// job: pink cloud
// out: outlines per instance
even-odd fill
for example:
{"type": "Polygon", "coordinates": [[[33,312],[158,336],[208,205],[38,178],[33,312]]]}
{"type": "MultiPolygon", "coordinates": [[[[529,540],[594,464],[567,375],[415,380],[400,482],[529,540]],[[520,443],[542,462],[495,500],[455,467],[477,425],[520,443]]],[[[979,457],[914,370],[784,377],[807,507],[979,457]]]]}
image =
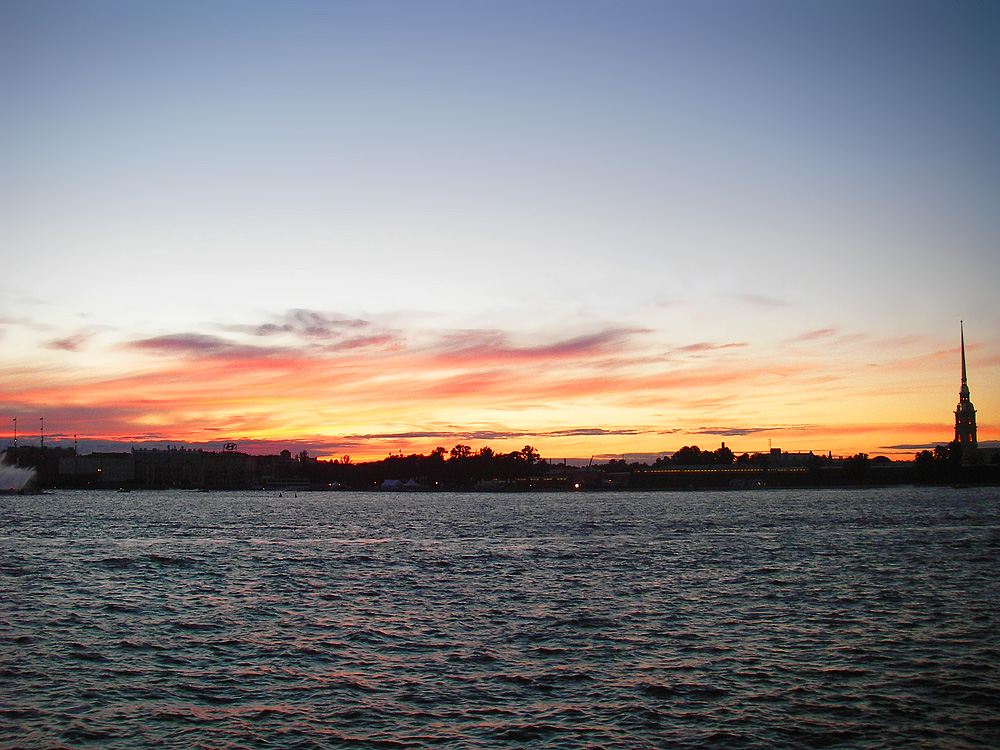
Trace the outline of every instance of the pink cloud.
{"type": "Polygon", "coordinates": [[[320,311],[301,309],[294,309],[286,312],[275,321],[252,327],[248,326],[239,329],[257,336],[270,336],[278,334],[294,334],[310,339],[328,339],[342,337],[343,331],[368,327],[370,322],[362,319],[350,318],[320,311]]]}
{"type": "Polygon", "coordinates": [[[67,337],[50,341],[46,344],[46,348],[71,352],[76,352],[82,349],[87,342],[91,339],[93,334],[89,333],[78,333],[67,337]]]}
{"type": "Polygon", "coordinates": [[[535,346],[514,346],[508,334],[496,330],[474,331],[463,331],[444,335],[436,348],[438,359],[443,362],[456,363],[482,363],[545,362],[620,355],[635,348],[632,339],[637,335],[650,332],[645,329],[615,328],[535,346]]]}
{"type": "Polygon", "coordinates": [[[126,347],[134,350],[163,355],[198,358],[247,359],[258,359],[275,355],[287,350],[240,344],[235,343],[217,336],[197,333],[180,333],[153,337],[130,342],[126,347]]]}
{"type": "Polygon", "coordinates": [[[827,339],[835,336],[837,332],[836,329],[830,328],[824,328],[811,331],[801,334],[789,340],[790,343],[795,343],[819,340],[820,339],[827,339]]]}
{"type": "Polygon", "coordinates": [[[701,342],[680,347],[676,351],[687,354],[696,353],[713,352],[727,349],[742,348],[748,346],[748,342],[736,342],[721,344],[716,344],[709,342],[701,342]]]}
{"type": "MultiPolygon", "coordinates": [[[[403,331],[361,320],[307,311],[293,311],[260,326],[215,327],[219,334],[192,331],[137,338],[112,351],[117,369],[104,372],[87,351],[88,364],[74,370],[39,364],[22,365],[0,384],[0,409],[7,413],[46,413],[46,424],[65,433],[153,439],[214,440],[220,435],[240,440],[279,441],[283,434],[364,456],[364,436],[384,447],[421,447],[421,441],[515,440],[530,438],[565,445],[595,445],[597,441],[648,440],[658,433],[758,437],[771,433],[813,448],[821,434],[832,445],[895,444],[883,427],[794,426],[795,403],[803,414],[813,414],[816,401],[833,398],[845,404],[884,386],[884,379],[844,367],[856,355],[834,328],[820,329],[800,335],[791,342],[824,341],[830,350],[825,357],[810,356],[797,346],[749,352],[747,342],[699,341],[669,349],[645,328],[613,327],[526,344],[507,332],[495,329],[403,331]],[[550,414],[543,425],[522,423],[528,412],[550,414]],[[770,415],[779,426],[766,426],[770,415]],[[427,424],[448,427],[420,429],[427,424]]],[[[880,373],[927,369],[953,354],[944,348],[924,353],[912,341],[881,351],[880,373]]],[[[58,348],[70,352],[87,341],[68,336],[58,348]]],[[[914,427],[913,441],[934,438],[914,427]]]]}

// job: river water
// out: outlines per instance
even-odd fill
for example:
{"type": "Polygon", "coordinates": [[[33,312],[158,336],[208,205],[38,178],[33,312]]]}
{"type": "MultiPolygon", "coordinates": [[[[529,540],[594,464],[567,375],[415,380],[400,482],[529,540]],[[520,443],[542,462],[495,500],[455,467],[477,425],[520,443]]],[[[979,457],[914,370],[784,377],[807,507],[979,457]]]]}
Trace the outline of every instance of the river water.
{"type": "Polygon", "coordinates": [[[349,747],[742,748],[898,747],[969,748],[1000,747],[1000,494],[997,489],[896,488],[880,490],[506,494],[68,492],[0,500],[0,748],[345,748],[349,747]]]}

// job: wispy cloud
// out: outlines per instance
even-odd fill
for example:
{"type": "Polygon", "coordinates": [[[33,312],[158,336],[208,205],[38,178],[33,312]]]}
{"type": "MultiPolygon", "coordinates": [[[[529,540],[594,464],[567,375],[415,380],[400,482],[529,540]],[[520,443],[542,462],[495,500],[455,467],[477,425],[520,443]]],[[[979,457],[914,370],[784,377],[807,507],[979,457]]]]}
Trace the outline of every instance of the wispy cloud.
{"type": "Polygon", "coordinates": [[[824,328],[806,332],[796,336],[788,341],[792,343],[809,342],[824,339],[829,339],[837,335],[836,329],[832,328],[824,328]]]}
{"type": "Polygon", "coordinates": [[[45,344],[46,348],[70,352],[75,352],[80,351],[93,336],[93,333],[77,333],[66,337],[52,340],[45,344]]]}
{"type": "Polygon", "coordinates": [[[624,355],[633,345],[635,336],[651,332],[647,329],[625,328],[610,328],[603,330],[535,345],[515,345],[508,333],[496,330],[468,330],[444,333],[433,348],[439,360],[453,363],[522,362],[551,362],[587,358],[624,355]]]}
{"type": "Polygon", "coordinates": [[[176,333],[135,340],[125,345],[126,348],[149,353],[180,357],[234,359],[251,360],[295,353],[293,349],[282,347],[269,347],[241,344],[213,335],[197,333],[176,333]]]}
{"type": "Polygon", "coordinates": [[[366,349],[399,349],[405,347],[405,340],[400,334],[388,331],[369,335],[346,337],[336,342],[323,346],[322,350],[328,352],[336,352],[366,349]]]}
{"type": "Polygon", "coordinates": [[[737,437],[761,434],[764,433],[775,433],[815,429],[816,425],[796,425],[792,426],[786,425],[770,425],[765,426],[723,427],[705,427],[689,431],[693,434],[727,437],[737,437]]]}
{"type": "Polygon", "coordinates": [[[498,430],[494,429],[466,430],[456,427],[448,430],[434,430],[399,432],[357,434],[345,435],[347,439],[379,440],[408,440],[430,438],[438,438],[476,440],[503,440],[529,438],[597,436],[629,436],[647,434],[660,434],[659,431],[641,428],[625,428],[611,429],[596,427],[579,427],[556,430],[498,430]]]}
{"type": "Polygon", "coordinates": [[[787,301],[759,294],[747,293],[738,295],[738,299],[750,306],[765,309],[775,309],[790,306],[787,301]]]}
{"type": "Polygon", "coordinates": [[[294,309],[287,312],[271,321],[255,326],[245,326],[240,329],[257,336],[266,337],[281,334],[292,334],[311,339],[337,339],[343,336],[345,332],[369,327],[371,322],[363,319],[349,317],[321,311],[302,309],[294,309]]]}
{"type": "MultiPolygon", "coordinates": [[[[589,331],[552,329],[532,335],[493,328],[432,328],[425,317],[415,327],[298,309],[258,322],[138,336],[114,345],[114,335],[88,338],[86,331],[42,342],[42,349],[80,352],[71,369],[58,353],[23,361],[0,385],[0,411],[13,414],[41,413],[67,433],[158,440],[302,441],[326,451],[366,455],[387,449],[422,451],[432,443],[478,442],[553,445],[588,455],[599,445],[657,449],[664,436],[744,438],[779,437],[784,444],[823,449],[865,440],[872,445],[935,440],[936,432],[927,426],[906,427],[893,439],[885,425],[885,377],[908,378],[911,370],[935,369],[954,352],[918,341],[888,342],[871,375],[830,362],[850,362],[855,351],[872,352],[875,344],[838,334],[835,328],[815,329],[770,347],[727,339],[683,341],[642,327],[601,325],[589,331]],[[823,358],[793,342],[823,342],[823,358]]],[[[913,394],[936,385],[910,384],[913,394]]]]}
{"type": "Polygon", "coordinates": [[[685,354],[698,354],[710,352],[714,352],[727,349],[736,349],[748,346],[748,342],[735,342],[720,344],[709,342],[700,342],[678,347],[675,351],[685,354]]]}

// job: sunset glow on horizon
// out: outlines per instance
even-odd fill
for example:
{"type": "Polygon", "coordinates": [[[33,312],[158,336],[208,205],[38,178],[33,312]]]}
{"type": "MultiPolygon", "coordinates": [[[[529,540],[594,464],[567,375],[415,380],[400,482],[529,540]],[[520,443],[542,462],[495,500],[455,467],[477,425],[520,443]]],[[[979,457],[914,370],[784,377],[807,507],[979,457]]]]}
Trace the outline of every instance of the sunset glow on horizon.
{"type": "Polygon", "coordinates": [[[1000,440],[1000,151],[998,147],[999,11],[972,3],[482,3],[295,3],[12,3],[0,9],[3,111],[0,312],[0,445],[40,439],[83,451],[172,443],[218,450],[231,441],[250,453],[306,449],[314,456],[362,461],[467,444],[506,453],[530,444],[551,459],[661,455],[687,445],[752,452],[769,449],[903,457],[952,439],[959,384],[959,320],[964,318],[971,393],[982,443],[1000,440]]]}

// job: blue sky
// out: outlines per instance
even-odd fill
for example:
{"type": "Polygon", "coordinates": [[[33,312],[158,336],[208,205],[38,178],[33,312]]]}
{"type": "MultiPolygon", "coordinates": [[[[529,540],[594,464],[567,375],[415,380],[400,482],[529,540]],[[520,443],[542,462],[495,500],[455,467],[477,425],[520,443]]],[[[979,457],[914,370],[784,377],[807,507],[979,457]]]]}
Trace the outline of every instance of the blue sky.
{"type": "MultiPolygon", "coordinates": [[[[991,3],[837,2],[334,2],[246,3],[5,2],[0,9],[0,80],[6,104],[0,115],[0,239],[8,270],[0,281],[0,339],[13,369],[0,408],[13,416],[43,411],[66,433],[197,440],[196,415],[232,437],[309,439],[330,453],[367,450],[358,435],[552,434],[567,430],[639,431],[553,447],[587,452],[673,449],[710,429],[794,440],[790,447],[877,451],[894,431],[918,441],[947,439],[957,388],[954,362],[959,318],[967,320],[974,401],[986,431],[998,424],[1000,346],[998,176],[1000,14],[991,3]],[[316,350],[317,331],[334,336],[336,346],[401,370],[402,382],[482,379],[485,365],[427,369],[427,352],[453,351],[458,340],[510,353],[565,352],[568,343],[601,341],[601,372],[592,359],[551,359],[507,398],[469,384],[462,408],[447,409],[431,388],[419,405],[397,404],[367,371],[339,389],[304,385],[293,402],[266,389],[270,406],[209,398],[232,376],[232,361],[120,419],[102,419],[122,406],[61,390],[73,384],[166,373],[243,346],[267,359],[293,350],[321,372],[344,363],[316,350]],[[680,372],[701,375],[658,393],[650,380],[680,372]],[[332,400],[356,405],[309,422],[308,414],[332,400]],[[554,377],[575,387],[540,399],[554,377]],[[201,404],[194,414],[171,406],[187,399],[201,404]],[[351,320],[366,336],[344,339],[351,320]]],[[[137,403],[164,383],[121,382],[119,399],[137,403]]],[[[238,365],[242,376],[260,366],[250,356],[238,365]]]]}

